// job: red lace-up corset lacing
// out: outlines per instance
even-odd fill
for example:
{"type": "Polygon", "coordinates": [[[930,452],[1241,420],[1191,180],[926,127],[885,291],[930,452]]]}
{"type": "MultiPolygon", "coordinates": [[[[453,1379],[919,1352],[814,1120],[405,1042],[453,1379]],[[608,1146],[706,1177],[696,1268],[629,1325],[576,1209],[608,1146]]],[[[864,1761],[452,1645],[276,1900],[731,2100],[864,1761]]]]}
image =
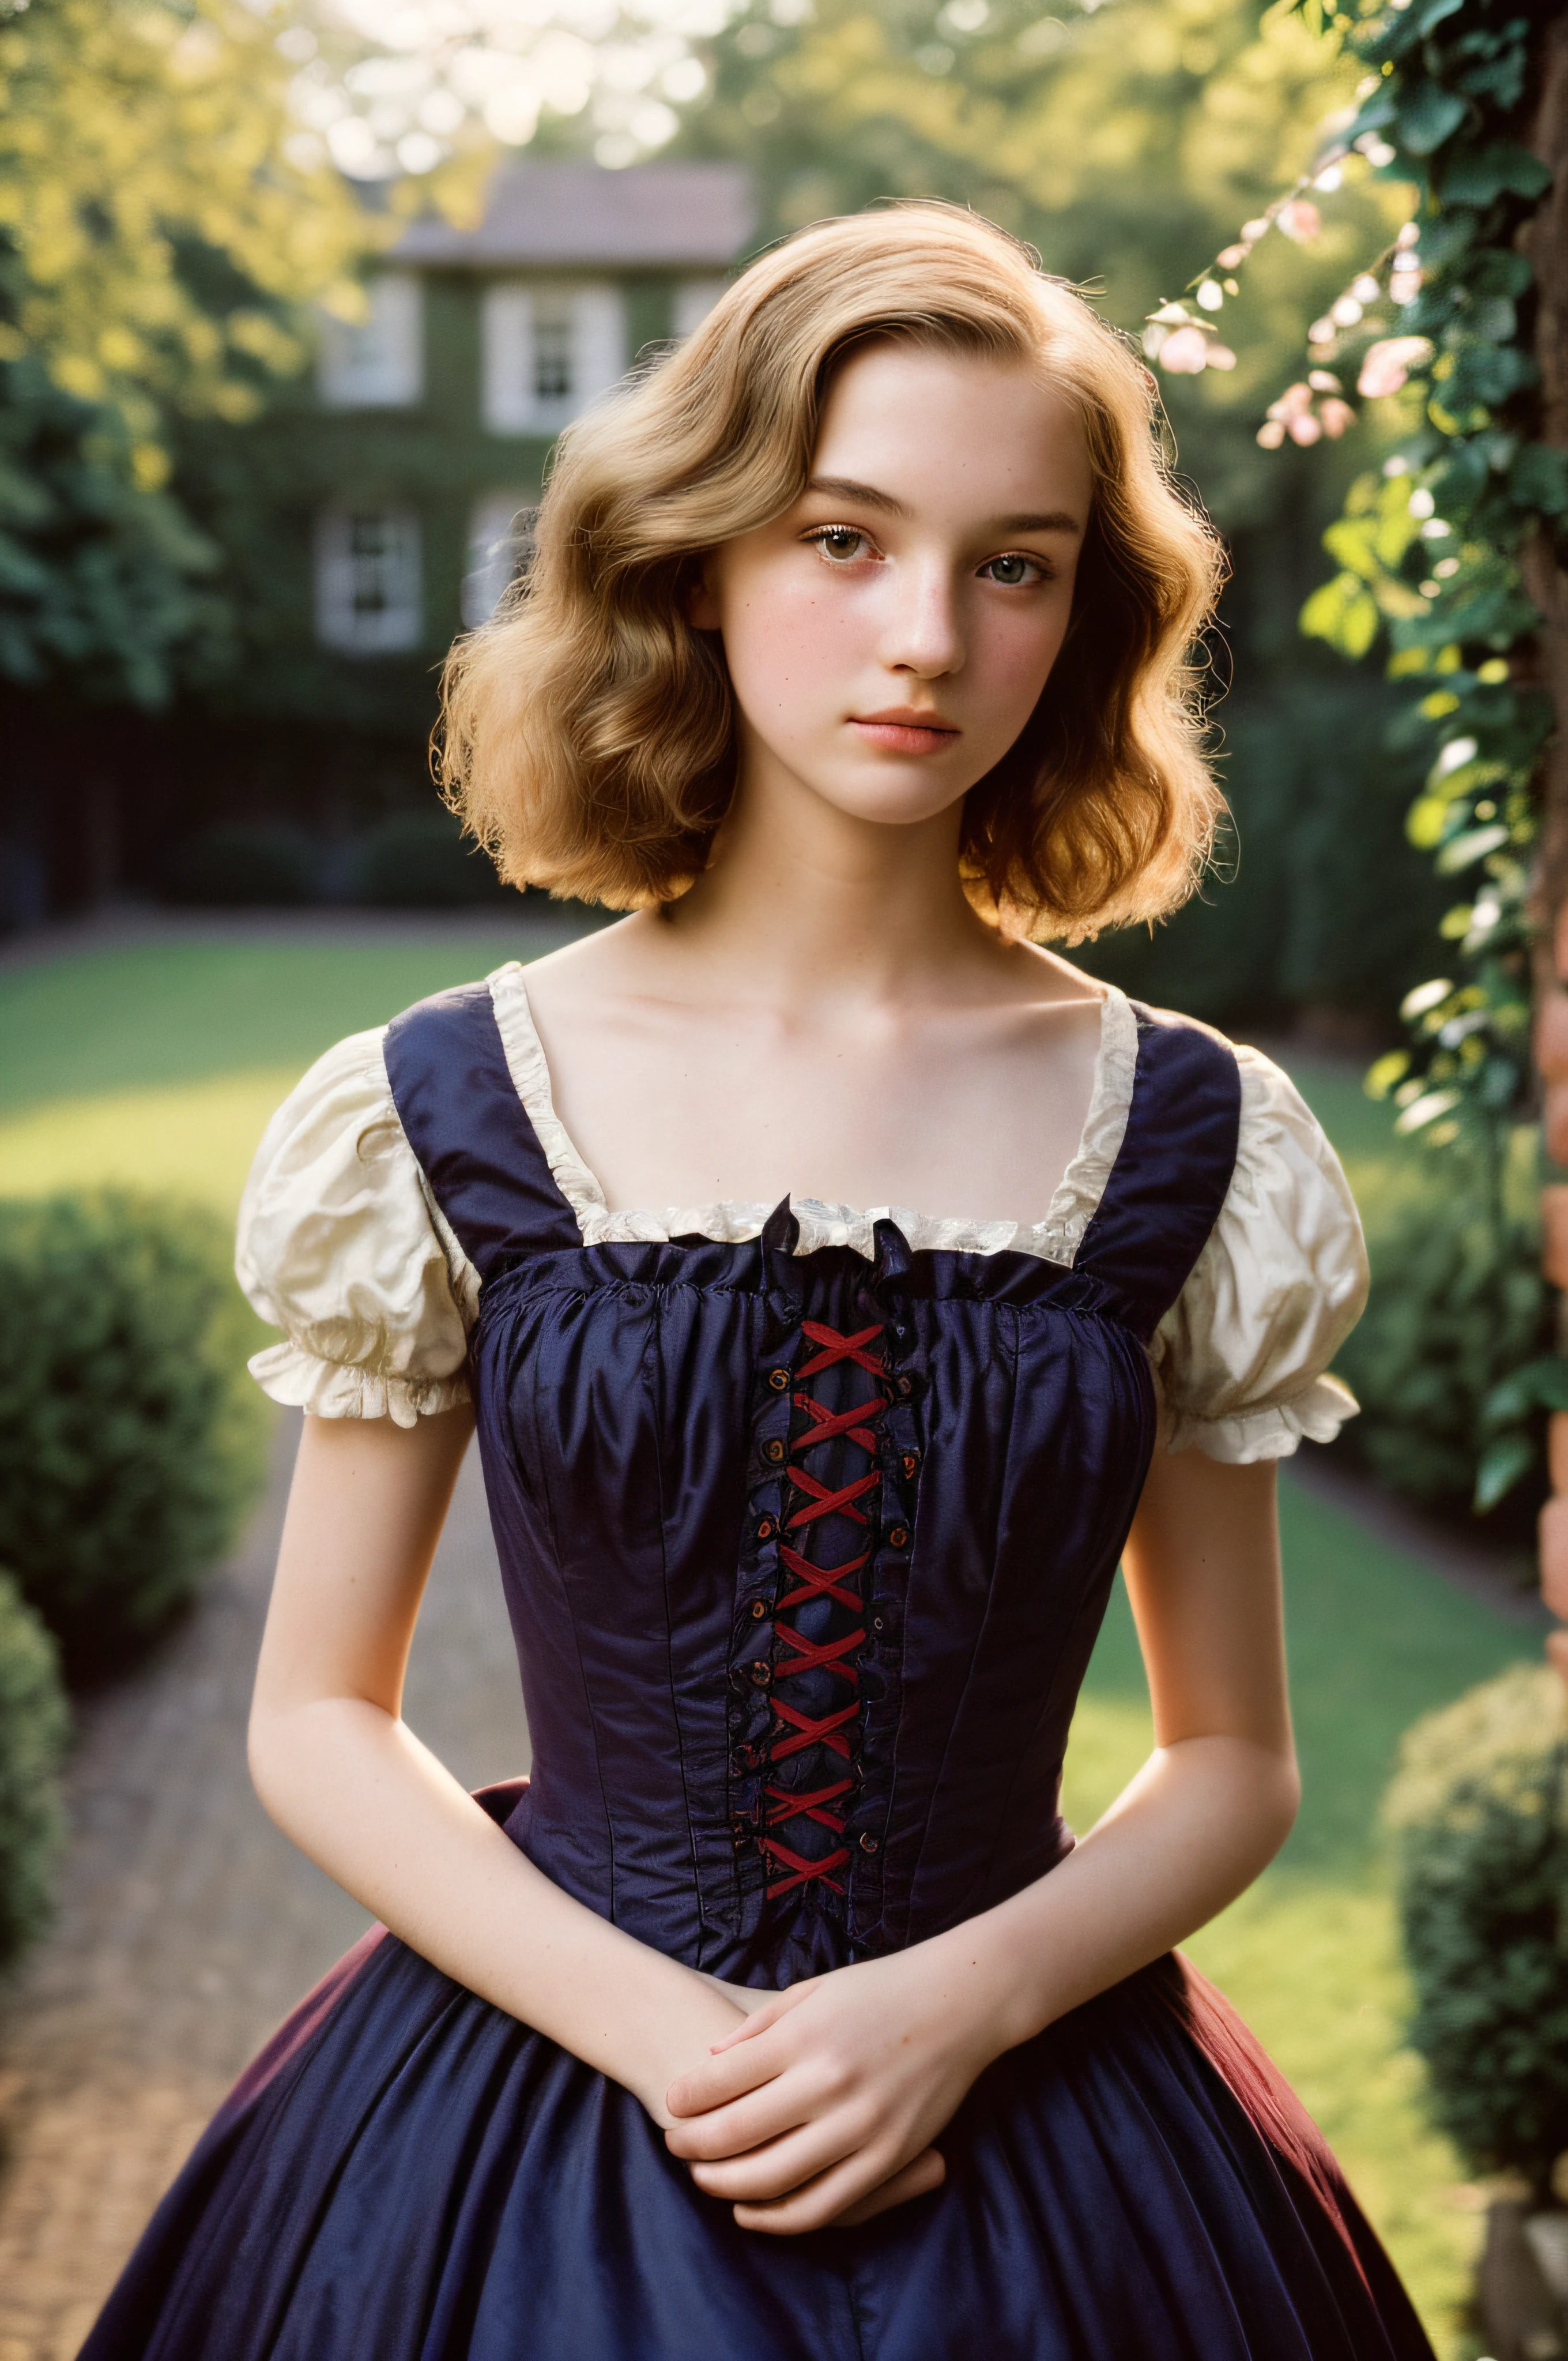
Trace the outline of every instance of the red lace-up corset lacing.
{"type": "MultiPolygon", "coordinates": [[[[824,1521],[841,1518],[866,1529],[871,1521],[862,1500],[880,1485],[875,1425],[886,1405],[880,1393],[843,1410],[831,1411],[805,1390],[793,1391],[793,1408],[806,1422],[792,1438],[787,1477],[797,1501],[784,1516],[784,1528],[799,1543],[781,1542],[780,1562],[796,1586],[778,1598],[773,1613],[776,1640],[773,1698],[776,1721],[769,1753],[774,1765],[816,1748],[850,1763],[850,1726],[859,1713],[859,1651],[865,1640],[859,1578],[871,1558],[871,1548],[833,1565],[818,1565],[807,1553],[823,1543],[824,1521]],[[804,1711],[779,1694],[779,1685],[798,1675],[828,1673],[848,1685],[844,1706],[826,1713],[804,1711]],[[804,1463],[806,1455],[842,1438],[864,1453],[873,1463],[867,1471],[838,1485],[823,1481],[804,1463]],[[854,1628],[821,1639],[809,1637],[786,1620],[803,1608],[828,1599],[856,1617],[854,1628]]],[[[845,1824],[839,1806],[855,1783],[846,1774],[806,1790],[768,1783],[762,1846],[772,1895],[819,1880],[834,1892],[844,1891],[834,1872],[847,1865],[850,1850],[841,1844],[820,1858],[804,1857],[775,1832],[803,1818],[841,1837],[845,1824]]],[[[881,1324],[847,1335],[818,1323],[806,1320],[802,1334],[818,1350],[795,1371],[796,1388],[839,1364],[850,1363],[882,1381],[881,1324]]]]}

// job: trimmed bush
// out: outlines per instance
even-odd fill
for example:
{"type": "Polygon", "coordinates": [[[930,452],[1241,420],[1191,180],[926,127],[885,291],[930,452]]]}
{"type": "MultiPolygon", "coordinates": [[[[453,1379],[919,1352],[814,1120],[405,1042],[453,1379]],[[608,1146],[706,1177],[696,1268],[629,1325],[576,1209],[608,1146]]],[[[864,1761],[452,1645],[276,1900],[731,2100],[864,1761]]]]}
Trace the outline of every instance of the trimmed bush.
{"type": "Polygon", "coordinates": [[[246,1312],[232,1275],[227,1228],[205,1209],[110,1193],[0,1202],[0,1303],[5,1304],[5,1349],[0,1354],[0,1556],[60,1642],[69,1674],[109,1668],[167,1621],[233,1539],[262,1477],[268,1409],[245,1373],[246,1312]]]}
{"type": "Polygon", "coordinates": [[[1431,2113],[1476,2172],[1518,2171],[1544,2200],[1554,2159],[1568,2147],[1568,1733],[1561,1684],[1544,1668],[1517,1667],[1413,1726],[1384,1808],[1397,1845],[1399,1905],[1417,2004],[1409,2036],[1429,2069],[1431,2113]]]}
{"type": "MultiPolygon", "coordinates": [[[[1362,1405],[1362,1414],[1347,1431],[1347,1444],[1382,1482],[1422,1503],[1469,1505],[1488,1437],[1484,1406],[1497,1382],[1552,1348],[1552,1301],[1541,1270],[1539,1232],[1526,1221],[1488,1219],[1475,1197],[1453,1186],[1453,1174],[1447,1183],[1410,1191],[1390,1206],[1383,1223],[1368,1214],[1373,1286],[1366,1312],[1334,1363],[1362,1405]]],[[[1510,1513],[1514,1521],[1535,1507],[1538,1495],[1519,1494],[1510,1513]]]]}
{"type": "Polygon", "coordinates": [[[9,1966],[47,1921],[49,1909],[49,1870],[64,1832],[56,1774],[69,1732],[69,1716],[58,1673],[56,1647],[38,1616],[27,1606],[11,1577],[0,1571],[0,1971],[9,1966]]]}

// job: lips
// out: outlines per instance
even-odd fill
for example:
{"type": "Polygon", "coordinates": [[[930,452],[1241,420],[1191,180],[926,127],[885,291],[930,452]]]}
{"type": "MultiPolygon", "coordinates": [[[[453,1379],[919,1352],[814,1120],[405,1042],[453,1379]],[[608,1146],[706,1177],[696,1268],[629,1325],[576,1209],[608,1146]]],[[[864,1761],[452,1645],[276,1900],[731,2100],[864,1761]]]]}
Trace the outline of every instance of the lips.
{"type": "Polygon", "coordinates": [[[955,743],[961,732],[938,714],[918,708],[904,708],[850,717],[851,724],[864,739],[888,752],[915,755],[927,754],[946,750],[955,743]]]}

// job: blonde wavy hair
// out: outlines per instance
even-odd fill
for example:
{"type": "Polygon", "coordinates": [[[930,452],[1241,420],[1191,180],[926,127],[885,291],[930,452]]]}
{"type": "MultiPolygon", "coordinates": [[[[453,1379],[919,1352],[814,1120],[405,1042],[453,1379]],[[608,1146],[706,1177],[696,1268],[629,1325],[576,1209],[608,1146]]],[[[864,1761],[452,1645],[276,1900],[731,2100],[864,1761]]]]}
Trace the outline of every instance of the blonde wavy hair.
{"type": "Polygon", "coordinates": [[[1011,930],[1078,940],[1105,926],[1155,919],[1184,900],[1203,871],[1223,803],[1208,770],[1195,647],[1212,614],[1222,570],[1215,536],[1171,485],[1152,379],[1127,344],[1013,237],[963,211],[919,203],[820,224],[773,247],[732,283],[698,330],[566,430],[557,448],[527,566],[491,620],[456,643],[446,664],[434,759],[444,796],[510,881],[629,909],[674,898],[704,870],[736,785],[736,712],[719,642],[687,620],[687,603],[707,552],[773,521],[803,494],[834,368],[866,340],[898,337],[948,352],[1030,364],[1077,408],[1089,450],[1094,489],[1068,640],[1031,719],[1009,752],[965,796],[960,863],[970,901],[1011,930]]]}

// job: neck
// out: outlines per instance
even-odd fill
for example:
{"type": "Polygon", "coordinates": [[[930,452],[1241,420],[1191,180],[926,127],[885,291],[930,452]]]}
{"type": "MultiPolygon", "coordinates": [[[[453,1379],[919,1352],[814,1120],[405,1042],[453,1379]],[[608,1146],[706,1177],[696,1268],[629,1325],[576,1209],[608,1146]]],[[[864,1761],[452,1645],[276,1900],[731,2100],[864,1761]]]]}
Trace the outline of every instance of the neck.
{"type": "Polygon", "coordinates": [[[972,910],[959,882],[959,805],[913,823],[887,824],[844,813],[789,776],[742,777],[707,870],[685,895],[668,907],[664,919],[705,961],[722,961],[744,979],[737,996],[795,1010],[961,997],[966,972],[980,984],[1003,948],[997,935],[972,910]]]}

